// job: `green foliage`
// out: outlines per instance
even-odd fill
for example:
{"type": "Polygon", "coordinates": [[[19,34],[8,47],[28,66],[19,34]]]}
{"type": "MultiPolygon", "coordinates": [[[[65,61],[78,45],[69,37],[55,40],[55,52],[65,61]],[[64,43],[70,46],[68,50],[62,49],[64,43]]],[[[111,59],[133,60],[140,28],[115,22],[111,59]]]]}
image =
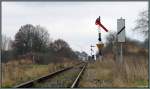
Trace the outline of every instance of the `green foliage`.
{"type": "Polygon", "coordinates": [[[134,81],[135,85],[142,86],[147,86],[148,85],[148,81],[144,80],[136,80],[134,81]]]}

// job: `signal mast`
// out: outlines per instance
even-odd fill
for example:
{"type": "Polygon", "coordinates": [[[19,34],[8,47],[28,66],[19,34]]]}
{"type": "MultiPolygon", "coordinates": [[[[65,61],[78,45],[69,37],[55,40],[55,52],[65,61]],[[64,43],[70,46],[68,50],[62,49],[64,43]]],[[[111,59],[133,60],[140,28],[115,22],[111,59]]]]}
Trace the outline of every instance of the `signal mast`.
{"type": "Polygon", "coordinates": [[[102,49],[104,46],[104,45],[101,38],[101,29],[100,28],[102,28],[107,32],[109,31],[104,27],[105,26],[101,24],[101,20],[99,15],[99,18],[96,19],[95,24],[98,25],[98,29],[99,29],[98,32],[98,43],[96,44],[98,49],[98,59],[102,60],[102,49]]]}
{"type": "Polygon", "coordinates": [[[93,49],[92,48],[96,46],[91,45],[90,48],[91,46],[91,59],[94,59],[94,55],[92,53],[93,53],[93,49]]]}

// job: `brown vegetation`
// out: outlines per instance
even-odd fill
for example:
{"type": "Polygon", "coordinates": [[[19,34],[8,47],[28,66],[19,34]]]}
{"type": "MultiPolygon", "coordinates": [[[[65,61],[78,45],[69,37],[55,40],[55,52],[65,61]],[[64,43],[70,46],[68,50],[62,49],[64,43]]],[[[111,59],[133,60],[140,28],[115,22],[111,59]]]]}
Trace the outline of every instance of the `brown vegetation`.
{"type": "Polygon", "coordinates": [[[16,60],[10,61],[6,63],[2,63],[2,87],[12,87],[18,84],[34,79],[48,74],[49,73],[59,70],[59,69],[67,67],[72,65],[76,62],[71,61],[67,61],[67,58],[64,62],[60,63],[50,63],[47,65],[45,65],[33,64],[31,60],[26,59],[22,59],[18,61],[19,60],[16,60]]]}
{"type": "Polygon", "coordinates": [[[98,60],[93,63],[89,63],[89,64],[86,71],[85,72],[83,78],[80,83],[80,87],[148,87],[148,52],[144,49],[136,46],[130,45],[125,45],[127,46],[124,53],[123,58],[123,63],[120,63],[116,60],[113,59],[118,57],[113,57],[115,56],[114,53],[107,52],[103,58],[103,61],[98,60]],[[131,50],[132,48],[134,50],[131,50]],[[129,48],[130,50],[128,50],[129,48]]]}
{"type": "Polygon", "coordinates": [[[125,57],[124,62],[123,64],[118,64],[112,60],[96,61],[95,63],[91,63],[89,64],[87,69],[83,77],[84,77],[82,81],[81,82],[80,86],[83,87],[138,87],[142,86],[144,87],[148,87],[148,66],[146,62],[142,59],[139,60],[135,62],[131,57],[125,57]],[[91,85],[86,85],[89,84],[91,85]]]}

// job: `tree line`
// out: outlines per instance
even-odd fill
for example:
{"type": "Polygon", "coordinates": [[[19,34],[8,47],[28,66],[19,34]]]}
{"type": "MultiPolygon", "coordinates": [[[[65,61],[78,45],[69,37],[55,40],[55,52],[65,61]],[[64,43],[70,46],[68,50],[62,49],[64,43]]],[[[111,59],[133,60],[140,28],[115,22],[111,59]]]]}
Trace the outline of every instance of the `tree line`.
{"type": "Polygon", "coordinates": [[[58,39],[53,41],[51,40],[50,35],[47,30],[43,27],[39,26],[41,25],[34,26],[31,24],[27,24],[22,26],[21,27],[17,33],[15,34],[15,38],[16,39],[12,40],[3,35],[2,38],[2,62],[7,62],[7,61],[16,59],[19,60],[22,58],[26,58],[31,59],[36,63],[42,63],[46,64],[52,61],[54,62],[58,62],[62,61],[67,58],[67,59],[71,60],[75,60],[78,59],[78,55],[73,51],[67,42],[62,39],[58,39]]]}

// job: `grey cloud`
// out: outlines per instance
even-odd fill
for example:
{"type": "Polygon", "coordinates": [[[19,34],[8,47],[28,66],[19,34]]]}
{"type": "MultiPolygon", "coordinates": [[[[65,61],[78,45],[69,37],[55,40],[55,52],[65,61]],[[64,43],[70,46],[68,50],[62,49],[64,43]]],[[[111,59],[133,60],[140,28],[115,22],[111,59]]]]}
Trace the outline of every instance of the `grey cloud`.
{"type": "MultiPolygon", "coordinates": [[[[121,17],[125,18],[126,19],[127,35],[132,38],[131,29],[134,25],[134,21],[135,21],[138,14],[141,11],[148,8],[148,2],[31,2],[33,3],[25,2],[3,2],[2,5],[2,33],[7,35],[13,37],[20,27],[22,25],[29,23],[34,25],[38,25],[39,24],[44,27],[48,29],[49,32],[54,39],[59,38],[65,39],[65,40],[69,42],[70,45],[74,45],[79,43],[78,42],[84,47],[85,45],[82,44],[93,44],[97,42],[97,32],[95,24],[95,20],[100,14],[101,16],[102,21],[107,27],[107,28],[111,30],[116,31],[116,20],[121,17]]],[[[107,33],[103,33],[103,37],[104,39],[107,33]]],[[[89,49],[85,48],[87,52],[89,49]]],[[[136,38],[136,34],[134,37],[136,38]]]]}

